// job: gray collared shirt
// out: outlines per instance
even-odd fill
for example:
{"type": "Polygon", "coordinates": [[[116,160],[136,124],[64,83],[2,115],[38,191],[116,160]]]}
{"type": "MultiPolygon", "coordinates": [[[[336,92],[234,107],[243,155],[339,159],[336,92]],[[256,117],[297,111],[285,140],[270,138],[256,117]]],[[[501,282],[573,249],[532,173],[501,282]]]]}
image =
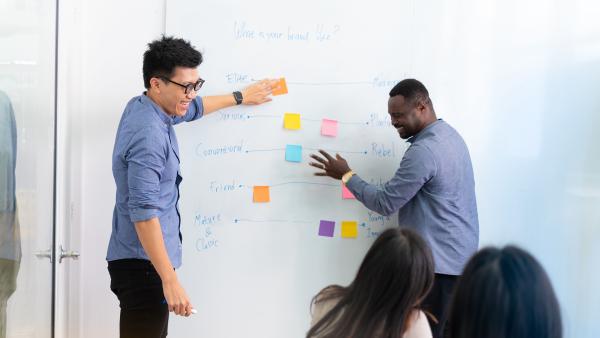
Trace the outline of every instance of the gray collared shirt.
{"type": "Polygon", "coordinates": [[[112,170],[116,185],[116,201],[113,215],[112,230],[107,255],[107,261],[130,258],[149,259],[139,240],[133,223],[158,217],[168,255],[174,268],[178,268],[181,264],[182,251],[181,247],[180,218],[177,204],[179,199],[179,185],[182,179],[180,174],[178,142],[172,125],[185,121],[189,122],[200,118],[203,113],[202,99],[198,97],[191,102],[185,116],[174,118],[168,115],[146,95],[141,95],[130,100],[124,110],[117,132],[112,159],[112,170]]]}
{"type": "Polygon", "coordinates": [[[367,183],[356,174],[348,182],[347,187],[365,207],[384,215],[388,215],[398,211],[399,225],[412,228],[422,235],[429,244],[433,253],[436,273],[455,275],[460,275],[464,266],[471,255],[475,253],[478,247],[479,231],[473,172],[470,156],[465,142],[455,129],[442,120],[437,120],[407,141],[411,142],[393,178],[380,189],[376,186],[367,183]]]}
{"type": "Polygon", "coordinates": [[[15,117],[12,105],[8,96],[2,91],[0,91],[0,258],[9,260],[20,261],[21,257],[21,251],[20,236],[17,213],[15,189],[16,187],[15,175],[17,155],[17,134],[15,117]]]}

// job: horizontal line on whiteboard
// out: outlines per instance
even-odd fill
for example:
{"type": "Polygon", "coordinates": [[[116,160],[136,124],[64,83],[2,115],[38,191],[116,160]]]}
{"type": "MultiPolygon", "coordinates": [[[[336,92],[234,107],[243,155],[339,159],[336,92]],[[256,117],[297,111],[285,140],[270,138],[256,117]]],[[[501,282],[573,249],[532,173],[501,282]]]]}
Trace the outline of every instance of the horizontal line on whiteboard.
{"type": "Polygon", "coordinates": [[[368,122],[348,122],[338,121],[339,124],[343,124],[356,125],[368,125],[368,122]]]}
{"type": "Polygon", "coordinates": [[[359,154],[367,154],[367,151],[348,151],[331,149],[313,148],[302,148],[304,149],[314,151],[324,150],[328,152],[342,153],[359,154]]]}
{"type": "Polygon", "coordinates": [[[262,220],[246,219],[234,219],[235,224],[236,223],[242,222],[261,223],[308,223],[306,224],[314,223],[314,221],[291,220],[273,219],[262,220]]]}
{"type": "Polygon", "coordinates": [[[272,149],[253,149],[244,151],[247,153],[254,152],[264,152],[279,151],[283,151],[286,149],[284,148],[274,148],[272,149]]]}
{"type": "MultiPolygon", "coordinates": [[[[248,114],[247,119],[258,118],[270,118],[279,119],[283,117],[283,115],[270,115],[262,114],[260,115],[249,115],[248,114]]],[[[368,122],[354,122],[336,121],[340,124],[353,125],[368,125],[368,122]]],[[[301,120],[311,122],[322,122],[323,119],[302,118],[301,116],[301,120]]]]}
{"type": "MultiPolygon", "coordinates": [[[[292,184],[300,184],[313,185],[317,185],[335,187],[341,187],[341,185],[340,184],[326,183],[310,182],[304,181],[291,181],[289,182],[285,182],[269,185],[267,186],[271,187],[275,187],[292,184]]],[[[253,187],[257,185],[240,185],[239,187],[253,188],[253,187]]],[[[262,184],[265,185],[267,184],[262,184]]]]}
{"type": "Polygon", "coordinates": [[[366,81],[346,82],[288,82],[290,81],[286,82],[289,84],[296,85],[316,85],[314,86],[323,85],[364,85],[366,84],[371,85],[374,83],[371,81],[366,81]]]}
{"type": "Polygon", "coordinates": [[[290,181],[292,182],[287,182],[275,184],[274,184],[269,187],[274,187],[291,184],[299,184],[316,185],[327,186],[336,187],[340,187],[340,185],[339,184],[325,183],[310,182],[300,181],[290,181]]]}
{"type": "MultiPolygon", "coordinates": [[[[365,151],[347,151],[343,150],[327,149],[322,149],[328,152],[336,153],[357,154],[366,154],[369,152],[365,151]]],[[[269,152],[280,151],[284,151],[287,149],[283,148],[272,148],[268,149],[255,149],[245,150],[245,153],[260,152],[269,152]]],[[[318,148],[313,148],[303,147],[303,150],[316,151],[321,150],[318,148]]]]}
{"type": "Polygon", "coordinates": [[[280,115],[270,115],[263,114],[259,115],[248,115],[248,119],[253,118],[279,118],[283,117],[280,115]]]}

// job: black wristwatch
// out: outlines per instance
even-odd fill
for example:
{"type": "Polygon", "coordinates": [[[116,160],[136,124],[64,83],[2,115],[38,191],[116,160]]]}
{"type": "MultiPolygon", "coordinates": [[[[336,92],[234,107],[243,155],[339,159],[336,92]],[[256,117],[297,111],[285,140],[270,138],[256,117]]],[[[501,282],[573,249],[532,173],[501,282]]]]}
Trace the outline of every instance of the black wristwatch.
{"type": "Polygon", "coordinates": [[[237,105],[239,105],[243,102],[243,98],[242,93],[238,91],[234,91],[233,94],[235,100],[237,105]]]}

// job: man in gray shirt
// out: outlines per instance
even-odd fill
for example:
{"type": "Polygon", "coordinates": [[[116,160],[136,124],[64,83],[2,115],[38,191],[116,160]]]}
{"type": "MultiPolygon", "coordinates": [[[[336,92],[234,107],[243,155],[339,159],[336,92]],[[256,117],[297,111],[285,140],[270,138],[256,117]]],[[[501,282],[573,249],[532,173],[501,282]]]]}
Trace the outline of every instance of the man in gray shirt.
{"type": "Polygon", "coordinates": [[[15,117],[12,105],[7,95],[0,89],[0,338],[6,338],[7,312],[7,304],[10,297],[16,290],[17,277],[21,259],[21,247],[15,190],[16,184],[15,180],[17,141],[15,117]]]}
{"type": "Polygon", "coordinates": [[[366,182],[352,171],[344,158],[337,154],[335,158],[321,149],[321,156],[311,155],[314,160],[310,165],[324,171],[314,174],[341,179],[354,196],[368,208],[383,215],[388,215],[398,211],[399,225],[412,228],[424,237],[432,249],[435,265],[435,279],[433,288],[423,303],[423,308],[431,313],[439,320],[439,324],[430,321],[434,337],[443,337],[445,312],[455,282],[470,256],[476,252],[478,245],[479,231],[472,164],[466,144],[458,132],[444,121],[437,118],[428,91],[422,83],[413,79],[407,79],[400,82],[391,90],[388,108],[392,123],[402,139],[406,139],[410,144],[393,178],[381,188],[366,182]]]}

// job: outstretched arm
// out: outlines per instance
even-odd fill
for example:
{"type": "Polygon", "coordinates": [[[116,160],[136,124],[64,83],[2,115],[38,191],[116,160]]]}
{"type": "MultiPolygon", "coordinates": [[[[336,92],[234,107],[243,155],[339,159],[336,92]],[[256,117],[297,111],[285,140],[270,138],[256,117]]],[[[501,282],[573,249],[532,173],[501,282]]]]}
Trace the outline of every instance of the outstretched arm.
{"type": "MultiPolygon", "coordinates": [[[[271,101],[272,100],[270,96],[272,92],[277,86],[280,80],[275,80],[265,79],[250,85],[241,91],[243,99],[242,104],[247,105],[256,105],[271,101]]],[[[211,113],[224,108],[236,105],[236,102],[233,94],[224,94],[226,95],[208,96],[202,97],[204,109],[204,115],[211,113]]]]}
{"type": "MultiPolygon", "coordinates": [[[[366,182],[357,175],[353,175],[345,185],[353,193],[356,198],[368,208],[383,215],[389,215],[398,210],[414,197],[426,182],[436,174],[436,164],[430,151],[424,147],[416,146],[411,146],[407,151],[393,178],[380,188],[366,182]]],[[[351,171],[345,159],[337,153],[335,158],[323,150],[319,150],[322,156],[312,154],[311,157],[316,161],[308,164],[323,171],[314,174],[320,176],[328,176],[339,180],[347,173],[351,171]]]]}

